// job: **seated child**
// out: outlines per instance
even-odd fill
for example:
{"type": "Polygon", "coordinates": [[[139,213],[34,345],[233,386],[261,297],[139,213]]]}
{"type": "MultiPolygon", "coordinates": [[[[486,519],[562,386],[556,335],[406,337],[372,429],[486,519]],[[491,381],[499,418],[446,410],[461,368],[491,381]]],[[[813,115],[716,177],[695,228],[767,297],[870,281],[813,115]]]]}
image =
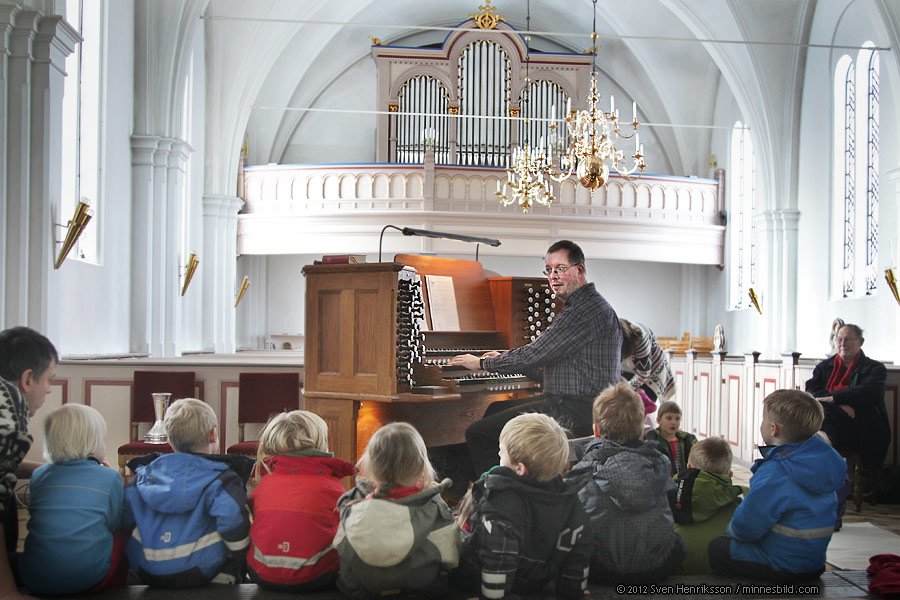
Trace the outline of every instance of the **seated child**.
{"type": "Polygon", "coordinates": [[[340,524],[333,542],[340,556],[340,570],[337,586],[346,597],[365,599],[378,597],[382,592],[416,591],[439,596],[447,592],[446,571],[455,567],[458,563],[460,535],[449,508],[440,495],[451,483],[449,478],[437,485],[433,467],[429,461],[424,441],[414,427],[406,423],[396,422],[384,426],[372,436],[358,465],[362,476],[357,479],[357,485],[339,498],[340,524]]]}
{"type": "Polygon", "coordinates": [[[345,490],[339,479],[355,474],[355,466],[328,453],[328,432],[326,422],[316,414],[301,409],[275,415],[265,427],[261,435],[257,453],[256,488],[251,495],[249,504],[253,519],[250,529],[250,547],[247,553],[248,572],[252,581],[267,589],[296,592],[320,590],[332,586],[337,576],[339,560],[337,553],[331,546],[339,521],[339,515],[334,506],[345,490]]]}
{"type": "Polygon", "coordinates": [[[819,576],[825,569],[826,550],[834,528],[837,503],[836,491],[844,484],[846,468],[844,458],[815,435],[823,423],[823,410],[820,403],[808,393],[794,389],[776,390],[765,398],[760,432],[766,444],[775,446],[763,459],[757,460],[751,468],[753,474],[749,492],[735,512],[727,530],[728,537],[719,537],[710,542],[709,551],[712,568],[717,573],[784,582],[801,581],[819,576]]]}
{"type": "Polygon", "coordinates": [[[23,553],[18,558],[18,568],[21,580],[31,593],[46,595],[69,594],[98,590],[100,582],[111,583],[124,584],[127,571],[123,543],[114,544],[114,534],[119,528],[122,510],[123,486],[120,474],[105,462],[106,423],[100,413],[89,406],[78,404],[65,404],[49,413],[44,420],[44,458],[50,462],[35,470],[31,479],[28,530],[23,553]]]}
{"type": "Polygon", "coordinates": [[[588,516],[594,548],[590,569],[591,580],[601,583],[651,583],[661,580],[676,570],[685,556],[685,543],[675,532],[667,494],[675,485],[669,473],[671,463],[654,445],[641,440],[643,412],[641,400],[626,382],[610,386],[597,397],[593,406],[593,427],[596,438],[587,445],[583,455],[566,478],[579,488],[578,494],[588,516]]]}
{"type": "Polygon", "coordinates": [[[560,475],[568,464],[569,448],[565,432],[553,418],[543,414],[525,413],[505,423],[499,438],[500,465],[491,469],[475,482],[463,501],[459,518],[464,538],[460,566],[453,578],[472,591],[479,590],[482,598],[498,598],[541,591],[550,581],[556,584],[556,598],[581,598],[587,586],[587,573],[590,560],[591,540],[584,532],[588,522],[574,489],[567,488],[560,475]]]}
{"type": "Polygon", "coordinates": [[[134,529],[126,550],[131,566],[145,583],[156,587],[179,588],[198,586],[213,581],[227,583],[241,582],[246,549],[249,543],[249,524],[246,493],[243,481],[226,463],[206,455],[212,452],[217,442],[217,419],[212,407],[197,398],[179,399],[169,407],[164,418],[165,431],[175,453],[161,455],[150,463],[136,468],[134,478],[125,489],[123,528],[134,529]]]}
{"type": "Polygon", "coordinates": [[[676,489],[668,495],[675,523],[675,530],[686,542],[688,552],[677,573],[682,574],[713,574],[709,561],[708,544],[714,538],[725,534],[726,528],[741,500],[739,496],[748,489],[732,484],[732,451],[728,441],[720,437],[710,437],[694,445],[688,458],[688,468],[675,477],[676,489]]]}
{"type": "Polygon", "coordinates": [[[645,434],[644,439],[657,442],[661,450],[670,459],[670,475],[675,476],[686,468],[686,462],[691,450],[697,439],[694,435],[680,430],[682,414],[680,406],[675,401],[665,401],[658,407],[656,420],[659,426],[654,430],[649,431],[645,434]]]}

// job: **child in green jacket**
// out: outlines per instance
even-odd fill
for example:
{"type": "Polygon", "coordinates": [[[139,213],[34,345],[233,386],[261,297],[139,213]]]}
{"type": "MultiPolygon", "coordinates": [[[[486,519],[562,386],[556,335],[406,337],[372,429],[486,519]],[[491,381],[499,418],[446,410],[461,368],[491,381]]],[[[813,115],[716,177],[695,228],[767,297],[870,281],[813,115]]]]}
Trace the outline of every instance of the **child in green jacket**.
{"type": "Polygon", "coordinates": [[[733,485],[731,478],[732,453],[729,443],[722,437],[711,437],[698,442],[692,449],[688,459],[687,468],[675,477],[676,489],[668,495],[675,523],[675,530],[687,543],[687,554],[677,573],[697,575],[713,573],[709,560],[708,545],[712,539],[724,535],[734,512],[741,501],[740,496],[748,490],[744,487],[733,485]]]}
{"type": "Polygon", "coordinates": [[[693,446],[697,442],[697,438],[692,434],[680,430],[682,412],[679,405],[673,401],[665,401],[659,406],[656,419],[659,427],[646,433],[645,439],[657,442],[661,450],[669,458],[671,465],[670,475],[674,476],[687,468],[687,460],[693,446]]]}

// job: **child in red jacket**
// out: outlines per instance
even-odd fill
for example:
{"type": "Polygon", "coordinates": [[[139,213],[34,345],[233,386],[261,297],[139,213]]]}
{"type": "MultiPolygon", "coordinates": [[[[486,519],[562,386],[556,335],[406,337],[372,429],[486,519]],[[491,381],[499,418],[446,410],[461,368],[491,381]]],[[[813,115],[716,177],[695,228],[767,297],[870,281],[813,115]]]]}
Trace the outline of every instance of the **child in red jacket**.
{"type": "Polygon", "coordinates": [[[355,466],[328,453],[328,433],[326,424],[322,418],[308,411],[297,410],[276,415],[265,426],[259,443],[255,480],[259,483],[248,502],[254,519],[250,529],[251,544],[247,556],[248,571],[252,581],[265,588],[282,591],[301,592],[320,590],[332,586],[337,576],[339,565],[338,553],[331,546],[340,518],[335,508],[337,500],[345,491],[339,479],[355,474],[355,466]]]}

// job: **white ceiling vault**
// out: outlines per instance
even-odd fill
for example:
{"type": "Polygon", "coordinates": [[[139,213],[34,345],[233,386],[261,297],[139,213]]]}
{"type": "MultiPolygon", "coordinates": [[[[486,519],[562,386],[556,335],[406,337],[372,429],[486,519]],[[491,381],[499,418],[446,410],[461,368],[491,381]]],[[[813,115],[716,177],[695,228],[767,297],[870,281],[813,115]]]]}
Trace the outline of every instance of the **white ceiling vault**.
{"type": "MultiPolygon", "coordinates": [[[[805,63],[810,52],[833,52],[828,44],[861,44],[860,39],[841,40],[834,25],[822,39],[809,39],[817,13],[862,14],[872,23],[873,42],[888,48],[898,35],[900,3],[887,0],[602,0],[597,5],[597,28],[602,46],[597,57],[603,95],[613,92],[637,100],[648,134],[647,153],[650,173],[710,176],[709,152],[725,152],[728,127],[739,119],[751,127],[758,164],[758,186],[765,203],[776,197],[790,197],[797,160],[796,141],[805,63]]],[[[219,172],[208,172],[208,189],[232,186],[237,153],[246,133],[250,150],[248,164],[304,162],[374,162],[375,115],[359,112],[384,109],[375,105],[375,75],[369,35],[391,44],[415,46],[441,42],[447,32],[421,30],[423,26],[453,27],[479,11],[480,0],[344,0],[327,2],[323,0],[208,0],[204,16],[207,53],[207,152],[222,153],[219,172]],[[302,112],[306,108],[341,108],[349,113],[302,112]]],[[[531,43],[536,50],[578,52],[589,47],[593,4],[588,0],[531,0],[531,29],[537,33],[531,43]]],[[[521,0],[496,0],[496,9],[510,25],[524,31],[526,3],[521,0]]],[[[892,53],[882,69],[898,70],[892,53]]]]}

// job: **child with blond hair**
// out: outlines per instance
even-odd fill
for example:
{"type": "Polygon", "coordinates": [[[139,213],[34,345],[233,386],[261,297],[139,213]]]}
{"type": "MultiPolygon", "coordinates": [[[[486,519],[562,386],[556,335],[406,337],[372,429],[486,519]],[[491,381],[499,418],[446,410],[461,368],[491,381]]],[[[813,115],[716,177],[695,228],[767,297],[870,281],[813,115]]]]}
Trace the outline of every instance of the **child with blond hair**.
{"type": "Polygon", "coordinates": [[[199,399],[187,398],[178,400],[168,407],[164,419],[165,432],[175,453],[161,455],[147,465],[136,467],[135,476],[125,490],[123,528],[133,530],[126,549],[131,567],[144,582],[152,586],[171,588],[195,587],[209,582],[240,583],[243,578],[246,549],[249,543],[249,520],[244,480],[224,461],[212,454],[217,444],[217,418],[211,407],[199,399]]]}
{"type": "Polygon", "coordinates": [[[482,598],[500,598],[542,590],[550,581],[555,584],[557,598],[578,598],[585,594],[591,547],[590,537],[585,534],[587,521],[575,490],[565,487],[561,474],[568,465],[569,447],[565,431],[551,416],[527,412],[505,423],[499,437],[500,464],[487,472],[472,486],[463,502],[459,518],[464,537],[460,568],[454,577],[463,586],[480,592],[482,598]]]}
{"type": "Polygon", "coordinates": [[[662,403],[658,408],[656,420],[659,426],[655,429],[649,431],[644,435],[644,439],[658,443],[660,450],[670,459],[670,475],[674,476],[687,468],[687,460],[693,446],[697,442],[697,438],[693,434],[681,430],[682,410],[676,402],[669,400],[662,403]]]}
{"type": "Polygon", "coordinates": [[[641,400],[628,383],[622,382],[607,388],[594,400],[593,413],[595,439],[588,444],[566,479],[579,488],[578,494],[588,516],[594,548],[590,570],[591,580],[601,583],[650,583],[661,580],[675,571],[685,556],[685,543],[675,532],[667,494],[675,485],[669,474],[670,461],[653,445],[640,439],[644,412],[641,400]]]}
{"type": "Polygon", "coordinates": [[[94,592],[110,585],[124,585],[128,566],[123,556],[124,536],[115,544],[114,539],[122,514],[123,486],[120,474],[106,463],[105,439],[107,428],[101,413],[89,406],[77,404],[66,404],[48,413],[44,421],[44,456],[48,463],[35,470],[30,481],[31,498],[29,506],[28,532],[23,553],[18,557],[18,570],[23,583],[30,592],[45,595],[70,594],[89,591],[94,592]]]}
{"type": "Polygon", "coordinates": [[[699,441],[692,449],[688,459],[688,467],[675,477],[676,489],[668,495],[675,523],[675,530],[686,542],[687,554],[679,569],[679,574],[713,574],[709,559],[708,544],[712,539],[725,534],[726,528],[741,500],[740,496],[746,492],[747,488],[732,484],[732,451],[729,442],[721,437],[712,437],[699,441]]]}
{"type": "Polygon", "coordinates": [[[320,590],[332,586],[337,576],[339,561],[337,552],[331,545],[339,523],[339,515],[335,510],[336,502],[345,491],[340,479],[355,474],[355,466],[328,453],[328,430],[324,420],[312,412],[296,410],[278,414],[271,418],[261,433],[258,449],[255,481],[259,484],[250,496],[249,505],[253,520],[250,529],[250,546],[247,553],[248,572],[251,580],[262,587],[279,591],[299,592],[320,590]]]}
{"type": "Polygon", "coordinates": [[[413,591],[436,595],[446,594],[447,583],[446,572],[456,567],[459,555],[460,535],[449,508],[440,495],[452,484],[449,479],[436,483],[434,470],[429,460],[423,438],[409,423],[397,422],[383,426],[372,436],[358,465],[361,474],[355,487],[344,494],[338,501],[341,518],[334,544],[340,556],[340,572],[336,586],[349,598],[370,599],[386,592],[413,591]]]}
{"type": "Polygon", "coordinates": [[[820,402],[808,393],[795,389],[777,390],[765,398],[760,433],[766,444],[774,447],[753,464],[749,491],[735,512],[727,528],[727,536],[715,538],[709,544],[710,564],[716,573],[781,582],[801,581],[818,577],[824,571],[827,547],[834,529],[838,491],[845,482],[846,462],[834,449],[816,435],[823,423],[824,413],[820,402]]]}

